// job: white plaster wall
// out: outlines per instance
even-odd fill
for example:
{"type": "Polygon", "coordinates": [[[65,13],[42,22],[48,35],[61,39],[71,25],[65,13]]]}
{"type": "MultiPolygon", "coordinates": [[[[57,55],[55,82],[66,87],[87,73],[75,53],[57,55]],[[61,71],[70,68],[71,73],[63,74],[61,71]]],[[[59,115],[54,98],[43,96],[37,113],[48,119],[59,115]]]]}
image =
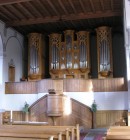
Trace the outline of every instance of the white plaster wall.
{"type": "Polygon", "coordinates": [[[98,110],[122,110],[126,109],[127,111],[128,107],[127,101],[128,96],[128,92],[64,92],[64,94],[88,106],[91,107],[92,104],[94,100],[95,100],[98,106],[98,110]]]}
{"type": "Polygon", "coordinates": [[[5,69],[6,77],[5,81],[8,82],[8,69],[10,60],[13,59],[13,60],[15,67],[15,82],[21,81],[20,80],[20,79],[22,76],[23,71],[22,64],[22,49],[18,40],[14,37],[10,37],[6,45],[6,63],[3,65],[5,65],[5,69]]]}
{"type": "Polygon", "coordinates": [[[4,75],[3,77],[3,81],[8,81],[8,64],[10,58],[13,57],[14,57],[15,60],[17,65],[16,74],[16,81],[19,81],[22,76],[23,64],[23,60],[22,56],[23,54],[23,50],[22,50],[23,48],[24,40],[23,36],[12,28],[7,28],[5,27],[5,23],[1,21],[0,22],[0,32],[2,40],[3,46],[3,53],[4,57],[3,64],[3,70],[5,74],[5,71],[7,75],[4,75]]]}
{"type": "Polygon", "coordinates": [[[3,75],[3,47],[1,35],[0,36],[0,85],[2,85],[3,77],[2,79],[3,75]]]}
{"type": "Polygon", "coordinates": [[[5,92],[5,81],[8,81],[8,64],[11,58],[13,59],[16,67],[16,81],[20,81],[19,80],[22,76],[22,53],[23,43],[24,39],[22,35],[14,30],[15,29],[10,28],[6,28],[4,22],[0,21],[0,32],[2,43],[2,45],[0,41],[0,78],[2,81],[0,80],[0,109],[11,110],[21,110],[21,109],[24,105],[25,101],[27,101],[30,105],[35,101],[37,100],[37,94],[31,95],[31,98],[29,93],[29,95],[25,95],[21,94],[23,95],[16,94],[12,95],[6,95],[5,92]]]}
{"type": "Polygon", "coordinates": [[[30,94],[32,95],[28,94],[16,94],[10,95],[12,94],[7,94],[3,97],[5,98],[5,103],[4,101],[3,108],[6,110],[16,110],[14,111],[22,110],[23,106],[24,108],[25,101],[30,105],[32,105],[38,98],[37,99],[37,94],[30,94]]]}
{"type": "Polygon", "coordinates": [[[45,95],[49,93],[38,93],[38,99],[39,99],[45,95]]]}
{"type": "Polygon", "coordinates": [[[126,27],[129,28],[130,28],[130,1],[129,0],[125,0],[125,9],[126,23],[126,27]]]}
{"type": "MultiPolygon", "coordinates": [[[[64,92],[63,94],[68,96],[69,97],[74,99],[90,107],[94,100],[95,100],[98,106],[98,110],[127,110],[128,108],[127,100],[128,94],[128,92],[93,92],[64,92]]],[[[0,94],[0,98],[2,98],[5,100],[2,100],[2,106],[0,101],[0,108],[4,108],[6,110],[22,110],[22,109],[26,100],[29,105],[31,105],[32,104],[40,98],[49,93],[40,93],[38,94],[7,94],[3,96],[4,95],[0,94]]]]}

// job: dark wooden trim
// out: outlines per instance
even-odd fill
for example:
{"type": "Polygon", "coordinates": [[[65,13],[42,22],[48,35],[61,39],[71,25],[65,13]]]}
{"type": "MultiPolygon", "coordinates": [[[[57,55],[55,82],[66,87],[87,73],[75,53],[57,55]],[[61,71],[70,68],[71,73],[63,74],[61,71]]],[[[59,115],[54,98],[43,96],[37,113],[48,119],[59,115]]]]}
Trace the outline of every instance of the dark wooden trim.
{"type": "Polygon", "coordinates": [[[0,0],[0,7],[2,5],[6,5],[18,3],[30,1],[33,1],[31,0],[0,0]]]}
{"type": "Polygon", "coordinates": [[[60,22],[64,21],[75,20],[87,19],[96,18],[109,17],[116,16],[120,16],[122,15],[120,11],[107,11],[103,13],[104,12],[99,11],[99,12],[92,13],[92,12],[85,14],[73,14],[69,15],[57,16],[41,18],[32,18],[27,20],[27,19],[20,20],[16,20],[9,22],[6,23],[10,26],[14,26],[27,25],[37,24],[44,23],[60,22]]]}

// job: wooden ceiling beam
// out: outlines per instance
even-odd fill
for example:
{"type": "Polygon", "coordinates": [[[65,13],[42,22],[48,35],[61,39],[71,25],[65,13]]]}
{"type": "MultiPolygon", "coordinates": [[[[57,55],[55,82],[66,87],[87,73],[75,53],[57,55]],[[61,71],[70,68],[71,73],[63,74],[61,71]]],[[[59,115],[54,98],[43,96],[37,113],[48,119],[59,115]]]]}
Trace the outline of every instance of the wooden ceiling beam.
{"type": "Polygon", "coordinates": [[[53,10],[58,16],[59,14],[59,13],[50,0],[46,0],[47,3],[48,1],[48,3],[53,10]]]}
{"type": "Polygon", "coordinates": [[[12,19],[7,15],[5,15],[0,9],[0,16],[9,21],[10,20],[12,19]]]}
{"type": "Polygon", "coordinates": [[[14,9],[10,11],[13,11],[14,14],[18,14],[19,17],[26,18],[23,14],[23,13],[19,11],[20,10],[15,7],[15,6],[9,5],[7,6],[11,8],[9,9],[14,9]]]}
{"type": "Polygon", "coordinates": [[[100,10],[100,12],[85,14],[75,14],[60,16],[47,17],[43,18],[36,18],[30,19],[16,20],[9,22],[6,23],[10,26],[20,26],[24,25],[39,24],[47,23],[58,22],[66,21],[75,20],[89,19],[96,18],[108,17],[117,16],[122,16],[122,15],[121,11],[112,11],[114,12],[110,11],[102,12],[100,10]]]}
{"type": "Polygon", "coordinates": [[[33,6],[32,3],[28,2],[26,2],[36,14],[42,17],[44,16],[38,11],[40,10],[36,8],[34,4],[33,6]]]}
{"type": "Polygon", "coordinates": [[[26,12],[26,16],[28,14],[30,17],[35,18],[33,14],[26,8],[25,9],[25,5],[24,7],[21,3],[16,4],[22,9],[25,14],[26,12]]]}
{"type": "Polygon", "coordinates": [[[2,5],[6,5],[19,3],[24,2],[31,1],[33,0],[0,0],[0,7],[2,5]]]}
{"type": "Polygon", "coordinates": [[[93,0],[89,0],[90,2],[91,7],[93,12],[95,13],[95,8],[93,2],[93,0]]]}
{"type": "Polygon", "coordinates": [[[85,8],[83,3],[82,0],[79,0],[81,7],[84,13],[86,13],[86,8],[85,8]]]}
{"type": "Polygon", "coordinates": [[[3,11],[8,15],[9,15],[10,18],[13,18],[17,20],[18,19],[20,19],[15,15],[8,9],[4,6],[2,6],[0,7],[2,11],[3,11]]]}
{"type": "Polygon", "coordinates": [[[105,10],[103,0],[100,0],[100,2],[102,10],[103,12],[105,10]]]}
{"type": "Polygon", "coordinates": [[[112,12],[114,8],[113,4],[113,0],[111,0],[111,6],[112,12]]]}
{"type": "Polygon", "coordinates": [[[41,8],[42,6],[43,12],[44,10],[46,14],[51,15],[48,10],[44,5],[42,2],[42,1],[37,0],[37,4],[38,3],[41,8]]]}
{"type": "Polygon", "coordinates": [[[63,10],[64,10],[65,14],[69,15],[68,14],[68,12],[63,4],[61,0],[58,0],[59,3],[63,10]]]}
{"type": "Polygon", "coordinates": [[[68,1],[72,8],[75,14],[77,14],[77,12],[74,6],[74,5],[71,0],[68,0],[68,1]]]}

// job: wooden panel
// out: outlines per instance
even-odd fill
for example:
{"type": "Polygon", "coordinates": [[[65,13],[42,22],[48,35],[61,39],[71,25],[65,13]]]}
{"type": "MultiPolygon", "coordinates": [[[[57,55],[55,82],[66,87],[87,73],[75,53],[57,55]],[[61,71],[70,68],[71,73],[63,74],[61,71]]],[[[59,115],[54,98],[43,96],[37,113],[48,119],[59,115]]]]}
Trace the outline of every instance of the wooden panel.
{"type": "Polygon", "coordinates": [[[90,92],[94,89],[93,88],[92,80],[86,80],[80,79],[79,82],[79,92],[84,92],[89,91],[87,92],[91,91],[90,92]]]}
{"type": "Polygon", "coordinates": [[[124,78],[110,78],[108,79],[93,79],[89,80],[75,79],[64,79],[64,92],[87,92],[91,91],[96,92],[104,92],[125,91],[127,90],[127,87],[125,83],[124,78]]]}
{"type": "Polygon", "coordinates": [[[11,66],[9,66],[9,81],[11,82],[15,82],[15,67],[11,66]]]}
{"type": "MultiPolygon", "coordinates": [[[[66,104],[65,103],[67,102],[65,102],[67,98],[68,97],[62,94],[50,94],[48,95],[47,96],[47,115],[50,116],[62,116],[66,109],[65,106],[66,108],[66,104]]],[[[68,108],[71,108],[71,106],[68,106],[68,108]]]]}
{"type": "Polygon", "coordinates": [[[64,90],[62,91],[66,92],[69,91],[67,92],[73,91],[71,92],[75,91],[79,91],[79,79],[64,79],[63,83],[64,81],[63,85],[64,83],[63,87],[64,85],[64,90]]]}
{"type": "MultiPolygon", "coordinates": [[[[57,117],[55,121],[56,121],[56,125],[73,125],[80,124],[80,126],[84,126],[86,128],[91,128],[92,124],[92,114],[90,108],[79,102],[73,99],[71,99],[72,101],[72,113],[68,115],[64,115],[60,117],[57,117]]],[[[48,125],[53,125],[53,121],[52,117],[47,116],[47,96],[45,96],[43,97],[33,104],[30,108],[30,121],[46,121],[50,124],[48,125]]]]}
{"type": "Polygon", "coordinates": [[[36,83],[34,82],[13,82],[15,83],[11,82],[12,83],[8,82],[5,84],[5,93],[8,94],[27,94],[36,93],[37,92],[36,87],[36,83]]]}
{"type": "Polygon", "coordinates": [[[30,121],[41,121],[48,122],[47,113],[46,115],[47,107],[47,97],[46,99],[47,95],[45,95],[45,96],[41,98],[35,102],[33,102],[35,103],[31,105],[29,110],[30,112],[30,121]]]}
{"type": "Polygon", "coordinates": [[[8,94],[20,94],[43,93],[41,92],[46,93],[48,92],[48,89],[55,89],[57,93],[63,94],[61,93],[66,92],[92,92],[90,91],[97,92],[112,92],[123,91],[127,91],[127,84],[124,78],[110,78],[108,79],[92,79],[88,80],[82,79],[67,79],[59,80],[45,79],[35,82],[14,82],[7,82],[5,85],[5,93],[8,94]]]}
{"type": "Polygon", "coordinates": [[[48,89],[55,89],[56,91],[56,92],[60,93],[58,92],[62,93],[63,91],[63,80],[55,80],[49,79],[45,79],[40,81],[37,83],[37,91],[38,93],[43,92],[47,93],[48,91],[48,89]]]}
{"type": "Polygon", "coordinates": [[[97,111],[96,114],[96,124],[97,128],[102,127],[107,127],[114,126],[116,122],[119,122],[123,117],[126,121],[127,115],[127,111],[125,110],[107,110],[109,111],[103,110],[105,111],[97,111]]]}
{"type": "Polygon", "coordinates": [[[112,92],[117,91],[126,91],[127,89],[126,85],[125,84],[124,78],[110,78],[108,79],[99,79],[101,80],[96,79],[92,80],[93,90],[93,91],[98,92],[111,92],[114,91],[112,92]]]}
{"type": "MultiPolygon", "coordinates": [[[[12,113],[12,117],[13,121],[24,121],[25,120],[24,113],[21,111],[13,111],[12,113]]],[[[10,123],[10,115],[11,115],[10,111],[7,111],[3,113],[3,124],[7,124],[10,123]]]]}

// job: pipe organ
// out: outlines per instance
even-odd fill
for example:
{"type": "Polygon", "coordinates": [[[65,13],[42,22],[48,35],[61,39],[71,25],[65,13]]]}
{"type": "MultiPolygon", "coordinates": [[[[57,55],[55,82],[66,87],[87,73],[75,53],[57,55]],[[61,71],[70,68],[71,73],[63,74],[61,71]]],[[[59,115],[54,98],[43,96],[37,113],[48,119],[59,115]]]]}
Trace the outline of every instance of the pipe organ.
{"type": "Polygon", "coordinates": [[[113,72],[112,74],[113,69],[112,58],[112,45],[111,32],[111,28],[106,26],[101,26],[103,27],[100,27],[96,29],[97,35],[97,47],[98,63],[98,78],[114,77],[113,76],[113,72]]]}
{"type": "MultiPolygon", "coordinates": [[[[66,30],[61,34],[57,33],[53,33],[49,35],[49,71],[52,79],[67,78],[81,78],[86,79],[90,78],[90,72],[91,74],[90,67],[90,54],[89,47],[90,49],[89,36],[89,32],[85,31],[80,31],[76,33],[72,30],[66,30]]],[[[98,67],[98,78],[104,78],[113,77],[113,73],[112,54],[112,45],[111,32],[111,28],[106,26],[101,26],[103,27],[99,27],[96,29],[97,37],[96,35],[97,41],[97,45],[98,67]]],[[[44,39],[42,35],[43,34],[35,33],[30,33],[28,37],[29,42],[28,65],[28,80],[39,80],[44,78],[45,72],[45,56],[44,39]]]]}
{"type": "Polygon", "coordinates": [[[89,62],[89,32],[83,31],[79,31],[77,34],[77,39],[78,43],[77,41],[79,48],[79,62],[80,60],[79,65],[80,69],[83,70],[90,67],[88,66],[90,65],[89,62]]]}
{"type": "Polygon", "coordinates": [[[38,33],[30,33],[28,36],[29,51],[27,52],[29,52],[28,55],[28,80],[39,80],[43,78],[44,73],[43,64],[44,66],[44,61],[42,57],[43,53],[43,46],[44,48],[43,40],[44,42],[43,37],[43,35],[38,33]]]}
{"type": "Polygon", "coordinates": [[[50,57],[51,55],[50,60],[51,58],[50,63],[51,61],[50,69],[57,70],[59,69],[60,65],[59,66],[60,62],[60,50],[58,49],[60,49],[61,35],[59,34],[55,34],[57,33],[49,35],[50,41],[49,43],[50,47],[50,53],[51,51],[50,57]]]}
{"type": "Polygon", "coordinates": [[[64,40],[66,41],[62,42],[61,39],[62,35],[60,34],[51,34],[49,37],[50,55],[50,74],[52,78],[83,78],[87,79],[89,78],[88,76],[90,72],[90,68],[89,49],[89,32],[85,31],[80,31],[76,33],[77,39],[78,40],[74,40],[74,31],[72,30],[67,30],[65,31],[64,32],[64,40]]]}

